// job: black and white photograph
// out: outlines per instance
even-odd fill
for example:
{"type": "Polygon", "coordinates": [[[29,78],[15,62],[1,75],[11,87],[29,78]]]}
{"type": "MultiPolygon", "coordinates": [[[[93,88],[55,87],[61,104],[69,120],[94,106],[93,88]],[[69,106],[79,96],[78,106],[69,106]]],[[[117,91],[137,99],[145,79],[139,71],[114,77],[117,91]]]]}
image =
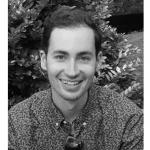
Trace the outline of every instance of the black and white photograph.
{"type": "Polygon", "coordinates": [[[144,150],[144,123],[143,118],[144,102],[144,40],[144,13],[144,0],[8,0],[8,65],[8,102],[7,106],[8,114],[8,150],[144,150]]]}

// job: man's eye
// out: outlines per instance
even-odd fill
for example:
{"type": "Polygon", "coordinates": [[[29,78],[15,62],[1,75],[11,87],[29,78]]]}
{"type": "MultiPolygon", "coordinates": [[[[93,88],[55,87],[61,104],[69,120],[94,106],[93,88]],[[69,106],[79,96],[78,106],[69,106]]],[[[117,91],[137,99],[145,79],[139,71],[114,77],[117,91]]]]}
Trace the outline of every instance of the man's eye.
{"type": "Polygon", "coordinates": [[[79,59],[82,61],[87,62],[91,60],[92,59],[88,56],[83,56],[79,59]]]}
{"type": "Polygon", "coordinates": [[[57,55],[56,54],[55,59],[60,60],[64,60],[65,58],[65,56],[63,55],[57,55]]]}

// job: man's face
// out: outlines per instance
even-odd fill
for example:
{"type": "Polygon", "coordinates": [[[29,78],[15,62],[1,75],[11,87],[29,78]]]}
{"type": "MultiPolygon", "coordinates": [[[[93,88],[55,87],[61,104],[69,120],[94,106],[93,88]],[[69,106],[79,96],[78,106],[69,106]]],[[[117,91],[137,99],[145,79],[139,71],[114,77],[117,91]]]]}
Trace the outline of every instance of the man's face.
{"type": "Polygon", "coordinates": [[[80,26],[82,27],[66,28],[56,28],[52,31],[50,39],[50,44],[48,49],[48,53],[46,56],[44,52],[41,55],[41,65],[43,69],[47,70],[50,83],[52,88],[52,92],[53,92],[59,97],[63,98],[63,99],[72,101],[80,98],[87,93],[88,90],[92,82],[95,71],[96,66],[95,41],[94,34],[93,30],[88,27],[84,27],[80,26]]]}

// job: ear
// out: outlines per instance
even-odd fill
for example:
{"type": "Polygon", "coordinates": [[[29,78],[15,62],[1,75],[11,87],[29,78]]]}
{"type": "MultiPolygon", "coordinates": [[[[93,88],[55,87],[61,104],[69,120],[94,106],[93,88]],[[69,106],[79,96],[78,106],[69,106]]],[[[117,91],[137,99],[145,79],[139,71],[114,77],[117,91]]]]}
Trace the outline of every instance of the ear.
{"type": "Polygon", "coordinates": [[[100,51],[97,56],[96,66],[98,66],[98,64],[101,64],[102,58],[103,55],[101,51],[100,51]]]}
{"type": "Polygon", "coordinates": [[[42,50],[39,51],[40,55],[41,63],[41,68],[46,71],[47,69],[47,57],[46,53],[42,50]]]}

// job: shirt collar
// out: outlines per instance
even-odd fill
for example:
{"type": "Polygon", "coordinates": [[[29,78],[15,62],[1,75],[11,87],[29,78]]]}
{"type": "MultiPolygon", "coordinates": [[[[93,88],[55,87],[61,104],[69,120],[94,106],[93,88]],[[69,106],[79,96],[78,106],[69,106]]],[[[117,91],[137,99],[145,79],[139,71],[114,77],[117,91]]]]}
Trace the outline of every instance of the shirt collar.
{"type": "Polygon", "coordinates": [[[35,116],[40,124],[43,124],[47,126],[47,125],[52,124],[57,128],[59,128],[60,124],[64,118],[62,114],[60,112],[54,105],[52,101],[51,94],[51,89],[48,89],[46,90],[34,95],[33,97],[34,101],[31,107],[31,111],[32,109],[35,116]]]}

